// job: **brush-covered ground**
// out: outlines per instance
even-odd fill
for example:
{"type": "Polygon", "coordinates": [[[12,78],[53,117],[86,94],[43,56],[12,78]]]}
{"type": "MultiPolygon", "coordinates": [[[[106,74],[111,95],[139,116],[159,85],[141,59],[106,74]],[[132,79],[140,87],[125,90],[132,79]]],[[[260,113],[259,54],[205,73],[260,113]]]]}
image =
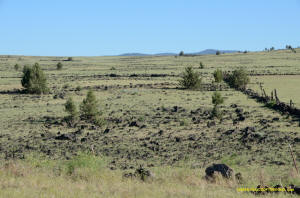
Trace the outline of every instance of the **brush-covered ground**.
{"type": "Polygon", "coordinates": [[[237,91],[230,89],[223,83],[221,93],[225,98],[225,102],[221,107],[225,114],[221,120],[209,118],[213,106],[211,101],[213,82],[213,73],[217,68],[227,72],[243,66],[251,75],[250,88],[260,91],[258,83],[262,83],[267,93],[276,88],[280,99],[287,103],[291,98],[297,106],[299,101],[300,49],[295,53],[288,50],[264,52],[182,57],[74,57],[72,61],[66,61],[68,57],[46,57],[0,56],[0,156],[2,163],[0,173],[0,196],[5,197],[91,197],[246,197],[255,195],[235,192],[237,187],[255,187],[261,183],[266,185],[279,184],[287,185],[293,183],[300,186],[300,180],[295,171],[288,144],[292,146],[297,163],[300,163],[300,135],[299,118],[283,115],[267,108],[237,91]],[[84,98],[88,89],[94,90],[106,123],[101,127],[82,121],[71,127],[64,122],[64,104],[71,95],[78,106],[84,98]],[[15,71],[14,64],[30,65],[39,63],[46,74],[51,92],[45,95],[30,95],[20,93],[22,69],[15,71]],[[243,174],[243,184],[232,181],[222,181],[213,185],[203,179],[205,167],[213,163],[225,163],[243,174]],[[194,91],[178,89],[178,81],[185,66],[193,66],[195,70],[201,74],[204,85],[202,91],[194,91]],[[143,182],[136,179],[123,179],[122,174],[133,171],[141,165],[152,171],[156,175],[149,181],[143,182]],[[58,62],[63,62],[63,70],[55,70],[58,62]],[[200,62],[204,63],[204,69],[199,69],[200,62]],[[81,152],[91,153],[85,157],[81,152]]]}

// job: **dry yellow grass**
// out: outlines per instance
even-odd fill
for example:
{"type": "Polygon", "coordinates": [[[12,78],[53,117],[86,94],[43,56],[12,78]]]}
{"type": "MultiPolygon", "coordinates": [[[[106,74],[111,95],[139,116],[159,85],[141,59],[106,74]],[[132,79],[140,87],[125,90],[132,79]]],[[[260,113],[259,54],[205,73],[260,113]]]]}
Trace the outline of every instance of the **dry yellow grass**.
{"type": "MultiPolygon", "coordinates": [[[[134,197],[143,198],[188,198],[211,197],[221,198],[226,197],[257,197],[253,194],[248,192],[237,192],[237,188],[248,187],[253,187],[260,182],[267,182],[272,179],[268,172],[260,169],[251,168],[252,173],[247,173],[244,177],[244,185],[231,180],[227,181],[220,178],[216,183],[207,182],[204,178],[204,168],[192,169],[188,167],[155,167],[151,169],[155,177],[144,182],[138,179],[127,179],[122,176],[122,171],[118,170],[110,170],[104,166],[103,161],[93,156],[85,156],[81,159],[74,160],[70,163],[77,164],[82,166],[76,166],[72,173],[65,172],[63,168],[68,168],[69,163],[63,163],[59,161],[38,160],[34,159],[22,161],[15,161],[5,162],[0,169],[0,197],[10,198],[21,197],[66,198],[70,197],[75,198],[90,197],[88,198],[99,197],[130,198],[134,197]],[[85,161],[83,165],[82,163],[83,158],[85,161]],[[59,167],[63,169],[58,171],[59,167]]],[[[272,194],[265,195],[264,197],[287,197],[283,192],[276,195],[272,194]]]]}

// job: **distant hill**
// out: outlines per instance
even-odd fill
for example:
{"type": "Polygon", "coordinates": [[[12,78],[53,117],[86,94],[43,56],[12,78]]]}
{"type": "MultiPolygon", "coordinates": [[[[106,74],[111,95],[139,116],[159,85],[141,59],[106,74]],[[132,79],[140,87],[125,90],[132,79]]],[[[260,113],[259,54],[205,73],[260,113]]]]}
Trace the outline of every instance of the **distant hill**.
{"type": "Polygon", "coordinates": [[[197,55],[203,55],[212,54],[216,54],[217,51],[220,51],[222,53],[236,53],[239,51],[233,50],[221,50],[211,49],[207,49],[202,51],[194,53],[190,53],[190,54],[197,55]]]}
{"type": "Polygon", "coordinates": [[[151,56],[149,54],[135,53],[126,53],[119,55],[120,56],[151,56]]]}
{"type": "MultiPolygon", "coordinates": [[[[233,50],[221,50],[211,49],[207,49],[199,52],[189,53],[184,53],[187,55],[201,55],[216,54],[217,51],[220,51],[222,53],[236,53],[239,51],[233,50]]],[[[163,53],[151,54],[135,53],[125,53],[118,56],[174,56],[179,54],[177,53],[163,53]]]]}

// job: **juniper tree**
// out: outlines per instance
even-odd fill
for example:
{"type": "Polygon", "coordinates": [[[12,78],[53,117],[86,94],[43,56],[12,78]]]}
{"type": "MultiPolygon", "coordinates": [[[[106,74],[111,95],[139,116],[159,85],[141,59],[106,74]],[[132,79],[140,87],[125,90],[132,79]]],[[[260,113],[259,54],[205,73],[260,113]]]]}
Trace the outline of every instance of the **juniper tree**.
{"type": "Polygon", "coordinates": [[[77,108],[74,102],[72,97],[68,98],[68,99],[65,104],[65,111],[69,114],[69,118],[68,116],[67,120],[72,121],[76,121],[78,118],[78,114],[79,116],[77,108]]]}
{"type": "Polygon", "coordinates": [[[194,71],[192,67],[190,66],[188,67],[186,67],[184,73],[183,71],[182,79],[179,80],[179,84],[185,89],[197,89],[201,87],[201,81],[200,74],[194,71]]]}
{"type": "Polygon", "coordinates": [[[61,70],[63,67],[63,65],[60,61],[57,65],[57,70],[61,70]]]}
{"type": "Polygon", "coordinates": [[[214,72],[214,74],[213,75],[216,83],[221,83],[223,79],[223,75],[222,70],[218,69],[214,72]]]}
{"type": "Polygon", "coordinates": [[[216,91],[216,92],[213,93],[212,98],[212,103],[214,106],[213,110],[212,111],[212,117],[214,117],[221,118],[223,113],[222,112],[219,107],[219,105],[223,104],[224,103],[224,99],[221,94],[222,93],[220,93],[216,91]]]}
{"type": "Polygon", "coordinates": [[[49,90],[47,86],[47,80],[45,75],[37,62],[32,67],[28,66],[24,66],[23,70],[23,74],[21,82],[22,85],[28,93],[38,94],[47,93],[49,90]]]}

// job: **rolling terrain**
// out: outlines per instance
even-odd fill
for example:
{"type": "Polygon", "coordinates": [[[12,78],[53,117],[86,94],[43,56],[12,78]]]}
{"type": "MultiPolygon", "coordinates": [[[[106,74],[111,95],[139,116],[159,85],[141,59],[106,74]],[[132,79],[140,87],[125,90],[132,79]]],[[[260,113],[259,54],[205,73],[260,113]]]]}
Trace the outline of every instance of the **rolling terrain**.
{"type": "Polygon", "coordinates": [[[135,192],[137,197],[197,197],[201,196],[223,197],[222,194],[234,197],[251,196],[247,194],[240,194],[235,191],[237,186],[254,186],[261,182],[271,185],[281,182],[285,185],[292,183],[299,185],[300,180],[294,170],[289,148],[291,144],[298,165],[300,161],[300,127],[299,117],[283,114],[268,108],[240,92],[230,88],[224,82],[219,85],[214,84],[213,73],[217,68],[223,71],[231,71],[238,68],[245,68],[249,73],[251,81],[248,87],[260,93],[260,82],[268,94],[276,88],[280,100],[287,103],[292,99],[296,107],[300,107],[300,50],[296,49],[297,53],[286,50],[266,52],[236,53],[187,57],[155,56],[73,57],[73,61],[67,61],[67,57],[0,56],[0,156],[3,166],[0,172],[7,179],[19,177],[10,183],[3,179],[0,183],[3,188],[0,195],[4,197],[13,192],[18,197],[18,191],[11,186],[19,186],[25,194],[44,192],[47,198],[53,195],[53,189],[67,181],[61,194],[56,194],[57,197],[68,197],[67,192],[72,191],[77,196],[89,194],[91,198],[100,193],[103,197],[133,197],[135,192]],[[64,105],[70,96],[78,106],[90,88],[94,91],[99,101],[105,124],[100,126],[81,121],[74,126],[68,126],[64,121],[65,116],[64,105]],[[14,70],[14,65],[31,65],[38,61],[48,78],[50,93],[42,95],[31,95],[20,92],[22,72],[14,70]],[[209,184],[203,179],[205,167],[213,163],[225,163],[244,175],[244,183],[240,184],[233,183],[209,184]],[[179,87],[178,81],[186,66],[191,66],[201,74],[203,87],[201,91],[184,90],[179,87]],[[71,176],[56,176],[54,169],[61,168],[63,173],[67,162],[86,152],[94,154],[86,159],[96,169],[91,169],[90,164],[79,166],[71,176]],[[153,180],[148,183],[132,180],[120,179],[125,172],[134,170],[142,165],[156,174],[153,180]],[[213,107],[211,100],[212,92],[219,88],[226,101],[220,106],[225,115],[221,120],[211,119],[210,114],[213,107]],[[39,178],[46,188],[36,192],[25,184],[30,180],[39,188],[39,178]],[[63,70],[56,70],[56,65],[60,61],[63,65],[63,70]],[[54,183],[47,182],[47,174],[51,175],[54,183]],[[103,186],[98,186],[98,180],[94,175],[103,180],[103,186]],[[71,185],[80,186],[73,191],[71,185]],[[201,61],[204,65],[203,70],[199,66],[201,61]],[[7,167],[7,161],[13,161],[7,167]],[[31,172],[26,174],[28,168],[31,172]],[[217,188],[217,193],[212,192],[217,188]]]}

